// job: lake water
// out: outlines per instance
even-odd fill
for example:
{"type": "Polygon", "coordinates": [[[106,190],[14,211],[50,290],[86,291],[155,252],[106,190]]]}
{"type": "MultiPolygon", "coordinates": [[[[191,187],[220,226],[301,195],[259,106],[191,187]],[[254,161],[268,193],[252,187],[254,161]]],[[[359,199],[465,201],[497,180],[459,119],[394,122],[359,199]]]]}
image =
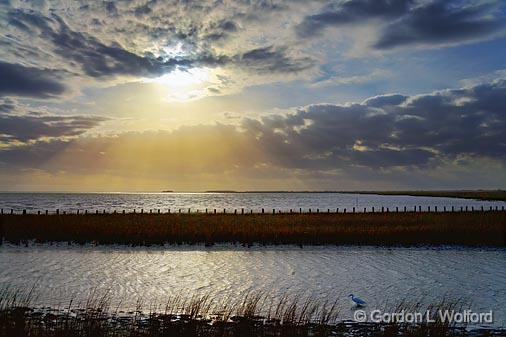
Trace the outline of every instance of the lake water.
{"type": "Polygon", "coordinates": [[[210,294],[217,299],[232,298],[240,299],[251,291],[265,291],[273,299],[285,293],[312,296],[319,299],[337,300],[342,319],[351,318],[352,310],[346,295],[353,293],[368,301],[368,310],[390,308],[401,301],[429,303],[438,302],[443,298],[471,300],[470,308],[475,311],[494,311],[494,325],[505,327],[506,320],[506,249],[432,248],[325,247],[312,247],[298,248],[290,246],[245,248],[227,245],[208,248],[197,246],[138,248],[115,246],[94,247],[90,246],[45,245],[25,247],[5,244],[0,247],[0,284],[25,289],[36,283],[36,305],[66,306],[69,300],[84,301],[92,290],[103,292],[110,290],[114,305],[126,310],[134,309],[139,298],[145,309],[155,309],[164,304],[168,296],[179,294],[183,296],[210,294]]]}
{"type": "Polygon", "coordinates": [[[505,202],[495,202],[453,198],[367,195],[334,193],[0,193],[0,208],[7,210],[13,209],[19,212],[25,208],[29,211],[46,210],[53,211],[57,209],[73,212],[86,209],[91,211],[98,210],[115,211],[130,211],[143,209],[147,211],[151,209],[165,212],[169,210],[175,211],[179,209],[197,211],[204,211],[206,208],[231,211],[243,208],[247,211],[252,210],[257,213],[264,207],[269,213],[272,209],[288,211],[290,209],[298,210],[301,208],[305,211],[319,209],[324,211],[330,209],[335,211],[338,207],[342,212],[346,207],[349,212],[354,206],[358,212],[366,208],[369,212],[374,206],[377,211],[383,207],[393,210],[397,207],[402,211],[406,206],[409,210],[421,206],[423,211],[436,206],[441,212],[445,206],[449,209],[453,206],[457,209],[461,207],[473,207],[478,209],[482,206],[486,209],[506,206],[505,202]]]}

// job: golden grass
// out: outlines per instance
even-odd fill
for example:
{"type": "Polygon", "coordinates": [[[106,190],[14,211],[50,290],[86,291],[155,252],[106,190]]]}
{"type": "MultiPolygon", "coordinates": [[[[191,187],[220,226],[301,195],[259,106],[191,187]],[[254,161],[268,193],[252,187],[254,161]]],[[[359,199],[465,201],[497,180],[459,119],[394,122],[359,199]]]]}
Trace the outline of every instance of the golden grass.
{"type": "Polygon", "coordinates": [[[142,245],[159,244],[197,244],[234,243],[247,245],[252,244],[286,244],[309,245],[336,244],[365,245],[475,245],[506,246],[506,211],[493,211],[491,212],[433,212],[329,214],[325,213],[299,214],[249,214],[245,215],[223,214],[121,214],[55,215],[0,215],[0,234],[7,242],[20,243],[32,240],[39,242],[55,242],[59,241],[81,243],[142,245]]]}

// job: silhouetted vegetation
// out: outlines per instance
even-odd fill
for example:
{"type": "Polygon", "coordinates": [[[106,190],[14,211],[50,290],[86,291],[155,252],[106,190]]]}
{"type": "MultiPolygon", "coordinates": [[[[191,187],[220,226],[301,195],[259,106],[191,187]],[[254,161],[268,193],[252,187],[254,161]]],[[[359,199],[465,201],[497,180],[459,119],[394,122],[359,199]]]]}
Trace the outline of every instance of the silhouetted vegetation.
{"type": "MultiPolygon", "coordinates": [[[[69,305],[62,309],[30,307],[30,294],[5,290],[0,293],[0,337],[7,337],[127,337],[169,336],[201,337],[314,336],[368,336],[372,337],[411,336],[439,337],[444,336],[500,336],[505,330],[469,330],[462,326],[458,327],[451,323],[442,321],[434,315],[434,322],[410,323],[360,323],[337,321],[336,302],[320,302],[316,300],[284,297],[276,301],[267,301],[267,296],[260,294],[249,294],[233,303],[216,301],[207,295],[186,300],[178,296],[169,299],[163,311],[144,313],[140,305],[132,312],[112,311],[108,294],[91,294],[86,302],[78,306],[69,305]]],[[[430,311],[458,309],[458,302],[444,302],[423,308],[419,304],[411,305],[401,304],[395,310],[430,311]]]]}
{"type": "Polygon", "coordinates": [[[256,244],[285,244],[308,245],[337,244],[364,245],[472,245],[506,246],[506,212],[501,211],[476,212],[453,212],[359,213],[266,214],[144,214],[95,214],[79,215],[73,214],[61,215],[0,215],[0,232],[5,240],[13,243],[58,241],[80,243],[141,245],[160,244],[198,244],[232,243],[245,245],[256,244]]]}

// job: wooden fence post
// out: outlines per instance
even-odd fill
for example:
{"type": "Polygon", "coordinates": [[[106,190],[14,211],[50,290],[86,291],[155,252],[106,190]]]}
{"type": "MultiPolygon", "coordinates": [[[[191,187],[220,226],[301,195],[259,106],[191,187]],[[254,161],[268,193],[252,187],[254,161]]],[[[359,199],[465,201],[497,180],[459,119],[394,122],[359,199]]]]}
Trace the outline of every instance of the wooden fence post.
{"type": "Polygon", "coordinates": [[[56,209],[56,214],[59,215],[59,209],[56,209]]]}

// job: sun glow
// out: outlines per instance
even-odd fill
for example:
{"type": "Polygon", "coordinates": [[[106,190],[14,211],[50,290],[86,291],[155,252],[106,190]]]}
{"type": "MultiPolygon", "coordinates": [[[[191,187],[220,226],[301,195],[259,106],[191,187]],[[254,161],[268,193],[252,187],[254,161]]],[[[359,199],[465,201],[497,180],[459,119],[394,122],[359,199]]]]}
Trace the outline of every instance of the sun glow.
{"type": "Polygon", "coordinates": [[[179,67],[171,72],[163,75],[157,78],[148,80],[147,82],[159,84],[159,85],[168,90],[167,99],[173,101],[187,101],[197,99],[203,97],[207,92],[207,88],[213,85],[211,70],[204,68],[181,69],[179,67]]]}

